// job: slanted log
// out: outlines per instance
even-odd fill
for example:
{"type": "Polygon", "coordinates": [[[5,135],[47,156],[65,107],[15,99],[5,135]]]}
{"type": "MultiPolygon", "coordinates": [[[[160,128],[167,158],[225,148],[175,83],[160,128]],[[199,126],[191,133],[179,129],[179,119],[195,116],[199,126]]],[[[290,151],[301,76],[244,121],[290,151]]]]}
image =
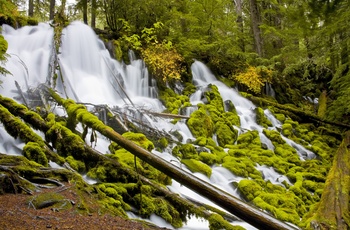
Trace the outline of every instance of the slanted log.
{"type": "Polygon", "coordinates": [[[346,230],[350,228],[349,204],[350,184],[350,131],[348,131],[345,136],[335,155],[332,166],[327,177],[321,199],[314,215],[311,219],[310,226],[311,228],[320,230],[323,229],[329,229],[346,230]]]}
{"type": "Polygon", "coordinates": [[[283,110],[288,111],[294,114],[298,117],[302,119],[304,121],[309,121],[315,123],[323,123],[333,125],[347,130],[350,129],[350,125],[348,124],[338,122],[330,121],[326,119],[320,117],[315,114],[310,113],[297,108],[293,108],[293,107],[281,104],[262,98],[250,95],[246,97],[257,105],[261,106],[262,105],[269,105],[277,108],[283,110]]]}
{"type": "Polygon", "coordinates": [[[226,192],[221,190],[174,165],[135,144],[135,143],[125,138],[103,123],[98,118],[87,111],[86,108],[79,107],[71,100],[62,99],[59,95],[52,90],[49,90],[50,95],[60,104],[64,106],[69,115],[77,118],[77,120],[95,130],[99,132],[106,137],[115,142],[136,156],[172,178],[201,195],[207,198],[228,211],[232,214],[256,227],[260,229],[282,230],[285,229],[295,229],[295,228],[277,219],[266,213],[261,211],[226,192]]]}

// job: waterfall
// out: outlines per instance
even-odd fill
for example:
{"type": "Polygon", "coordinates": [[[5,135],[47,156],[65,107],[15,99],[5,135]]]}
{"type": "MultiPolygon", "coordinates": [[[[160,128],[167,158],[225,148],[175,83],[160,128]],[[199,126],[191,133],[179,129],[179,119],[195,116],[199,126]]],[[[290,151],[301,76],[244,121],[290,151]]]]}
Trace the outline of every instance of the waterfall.
{"type": "MultiPolygon", "coordinates": [[[[131,64],[127,65],[111,58],[103,43],[96,35],[91,28],[80,22],[73,22],[63,30],[62,43],[58,53],[58,58],[60,70],[55,73],[58,75],[55,90],[64,97],[71,98],[78,102],[89,104],[114,106],[124,109],[126,114],[131,115],[135,114],[139,108],[151,110],[155,112],[162,112],[165,108],[157,97],[157,91],[154,80],[150,79],[145,63],[141,60],[135,59],[134,54],[130,53],[131,64]],[[132,100],[133,106],[128,98],[132,100]]],[[[16,30],[8,26],[3,26],[2,34],[8,42],[8,52],[10,56],[5,66],[12,74],[0,79],[4,82],[0,88],[0,94],[14,99],[21,103],[26,103],[21,96],[48,82],[50,58],[53,54],[53,30],[48,24],[42,23],[37,26],[26,27],[16,30]]],[[[271,150],[275,150],[273,144],[263,133],[263,127],[256,123],[255,105],[247,99],[241,96],[237,90],[228,87],[218,80],[202,62],[195,61],[191,68],[194,82],[198,90],[189,98],[192,105],[203,103],[202,98],[204,88],[209,84],[213,84],[217,86],[223,101],[231,101],[234,105],[240,118],[241,124],[239,134],[249,131],[258,130],[261,141],[271,150]]],[[[210,178],[200,173],[193,173],[199,178],[235,196],[240,197],[234,184],[239,182],[244,177],[239,177],[220,165],[212,166],[212,174],[210,178]]],[[[147,122],[153,127],[166,132],[177,131],[183,136],[183,143],[195,139],[191,133],[185,122],[180,121],[174,124],[168,119],[152,118],[144,116],[147,122]]],[[[18,140],[13,140],[0,123],[0,136],[1,140],[0,151],[11,154],[20,154],[24,144],[18,140]]],[[[183,196],[220,208],[218,206],[175,181],[167,188],[183,196]]],[[[280,185],[284,181],[291,184],[287,177],[276,172],[273,168],[257,164],[256,169],[260,171],[265,179],[280,185]]],[[[283,136],[289,145],[297,149],[301,159],[309,159],[315,157],[314,153],[283,136]]],[[[208,229],[208,223],[193,217],[184,225],[183,229],[208,229]]],[[[169,149],[163,152],[153,151],[153,153],[189,171],[179,160],[170,154],[169,149]]],[[[269,129],[277,130],[282,124],[266,109],[264,113],[274,126],[269,129]]],[[[102,152],[108,152],[109,141],[99,138],[97,149],[102,152]]],[[[248,229],[255,228],[241,221],[235,221],[234,224],[238,224],[248,229]]],[[[151,218],[156,224],[166,226],[156,216],[151,218]]],[[[192,110],[188,110],[188,116],[196,109],[192,107],[192,110]]]]}

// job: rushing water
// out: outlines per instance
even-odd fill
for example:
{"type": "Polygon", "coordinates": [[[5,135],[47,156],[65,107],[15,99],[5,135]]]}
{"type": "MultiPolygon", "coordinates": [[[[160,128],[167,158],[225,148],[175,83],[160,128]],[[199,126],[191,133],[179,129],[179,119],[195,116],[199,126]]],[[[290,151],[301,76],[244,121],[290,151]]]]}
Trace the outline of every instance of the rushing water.
{"type": "MultiPolygon", "coordinates": [[[[164,106],[157,98],[157,91],[153,80],[149,78],[147,68],[142,60],[131,59],[131,65],[126,65],[111,58],[103,43],[98,38],[91,28],[79,22],[74,22],[63,30],[62,43],[58,53],[58,60],[61,72],[56,71],[57,77],[55,88],[63,97],[67,97],[88,105],[105,105],[119,107],[131,116],[139,108],[160,112],[164,110],[164,106]]],[[[2,78],[3,83],[0,89],[1,95],[13,98],[22,103],[29,104],[35,103],[24,98],[27,92],[37,90],[39,85],[44,84],[54,87],[50,69],[55,48],[53,44],[53,30],[47,23],[36,26],[22,28],[17,30],[5,25],[2,32],[9,45],[7,50],[10,55],[5,66],[12,74],[2,78]]],[[[254,110],[256,106],[250,101],[243,97],[234,89],[228,87],[219,81],[215,77],[203,63],[195,61],[191,68],[194,82],[198,89],[190,98],[192,105],[202,103],[201,99],[202,91],[208,84],[216,84],[224,101],[232,101],[236,108],[237,112],[240,116],[241,126],[236,128],[242,133],[248,130],[258,130],[261,141],[265,143],[268,149],[274,150],[273,144],[262,132],[263,128],[256,123],[254,110]]],[[[198,177],[237,197],[240,197],[232,183],[238,182],[242,179],[221,166],[214,166],[212,170],[212,174],[210,178],[198,173],[194,173],[198,177]]],[[[170,120],[144,116],[145,120],[153,127],[168,132],[176,130],[183,136],[183,143],[194,139],[185,122],[181,121],[174,125],[170,120]]],[[[11,154],[21,154],[21,150],[24,144],[19,140],[15,140],[8,134],[0,123],[0,135],[1,141],[0,152],[11,154]]],[[[175,181],[168,188],[172,191],[178,193],[182,196],[218,207],[213,203],[175,181]]],[[[291,183],[285,176],[279,174],[272,168],[258,165],[257,169],[261,172],[265,179],[280,185],[284,181],[291,183]]],[[[208,221],[192,218],[186,223],[182,229],[208,229],[208,221]]],[[[301,159],[313,158],[314,154],[296,143],[284,137],[288,144],[296,149],[301,159]]],[[[168,151],[162,152],[153,151],[153,153],[182,168],[188,170],[168,151]]],[[[103,153],[108,152],[108,141],[100,137],[96,148],[103,153]]],[[[154,215],[149,219],[160,226],[171,228],[172,227],[158,217],[154,215]]],[[[275,129],[281,125],[267,109],[264,113],[273,124],[275,129]]],[[[248,229],[255,229],[244,222],[234,222],[248,229]]],[[[57,109],[57,113],[64,114],[64,112],[57,109]]],[[[188,115],[195,110],[187,110],[188,115]]],[[[89,183],[95,182],[86,178],[89,183]]],[[[129,217],[136,217],[131,213],[129,217]]],[[[53,162],[52,166],[57,167],[53,162]]]]}

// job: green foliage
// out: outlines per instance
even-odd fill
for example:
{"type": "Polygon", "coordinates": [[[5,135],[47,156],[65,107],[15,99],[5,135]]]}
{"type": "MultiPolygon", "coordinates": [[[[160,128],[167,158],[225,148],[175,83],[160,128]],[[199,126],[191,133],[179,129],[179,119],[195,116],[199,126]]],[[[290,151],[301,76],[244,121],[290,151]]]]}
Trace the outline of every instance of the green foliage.
{"type": "MultiPolygon", "coordinates": [[[[1,34],[0,35],[0,64],[4,63],[7,59],[6,58],[6,53],[8,45],[7,42],[1,34]]],[[[9,74],[10,74],[6,69],[1,66],[0,67],[0,75],[9,74]]],[[[0,83],[1,85],[1,81],[0,79],[0,83]]]]}

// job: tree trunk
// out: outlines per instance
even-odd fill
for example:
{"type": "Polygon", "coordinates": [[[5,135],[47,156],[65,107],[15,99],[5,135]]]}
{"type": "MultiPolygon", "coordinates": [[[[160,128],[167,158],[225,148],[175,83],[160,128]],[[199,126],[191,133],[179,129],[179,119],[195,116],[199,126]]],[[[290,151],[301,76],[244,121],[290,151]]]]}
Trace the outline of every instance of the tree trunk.
{"type": "Polygon", "coordinates": [[[256,227],[260,229],[274,229],[278,230],[287,229],[295,229],[295,228],[285,223],[274,218],[266,213],[259,210],[249,205],[228,193],[221,190],[211,184],[204,181],[159,157],[144,149],[117,133],[112,129],[104,124],[95,116],[90,113],[84,108],[77,108],[75,103],[70,100],[64,100],[57,94],[53,90],[49,90],[50,95],[61,105],[65,107],[66,111],[71,111],[70,116],[75,116],[78,121],[99,132],[106,137],[115,142],[142,160],[151,165],[160,171],[201,195],[207,198],[228,211],[232,214],[256,227]],[[76,109],[69,109],[72,105],[76,109]]]}
{"type": "Polygon", "coordinates": [[[87,8],[87,0],[82,0],[83,2],[83,20],[86,25],[88,25],[88,21],[87,8]]]}
{"type": "Polygon", "coordinates": [[[250,9],[252,24],[253,33],[255,44],[255,49],[260,58],[261,57],[263,56],[263,41],[261,36],[260,25],[261,24],[260,15],[258,8],[257,1],[255,0],[250,0],[250,9]]]}
{"type": "Polygon", "coordinates": [[[236,21],[239,29],[239,33],[238,37],[239,47],[240,47],[242,52],[245,52],[245,45],[243,36],[244,36],[243,18],[243,13],[242,0],[234,0],[235,8],[237,16],[237,17],[236,21]]]}
{"type": "Polygon", "coordinates": [[[327,177],[324,190],[316,212],[310,224],[313,229],[329,229],[346,230],[350,228],[349,203],[350,181],[350,131],[348,131],[343,141],[337,151],[333,163],[332,167],[327,177]]]}
{"type": "Polygon", "coordinates": [[[54,19],[55,9],[55,0],[50,0],[50,7],[49,20],[53,20],[54,19]]]}
{"type": "Polygon", "coordinates": [[[96,27],[96,8],[97,6],[96,1],[98,0],[92,0],[91,7],[91,27],[94,28],[96,27]]]}
{"type": "Polygon", "coordinates": [[[34,15],[34,0],[29,0],[28,7],[28,15],[29,17],[33,17],[34,15]]]}

